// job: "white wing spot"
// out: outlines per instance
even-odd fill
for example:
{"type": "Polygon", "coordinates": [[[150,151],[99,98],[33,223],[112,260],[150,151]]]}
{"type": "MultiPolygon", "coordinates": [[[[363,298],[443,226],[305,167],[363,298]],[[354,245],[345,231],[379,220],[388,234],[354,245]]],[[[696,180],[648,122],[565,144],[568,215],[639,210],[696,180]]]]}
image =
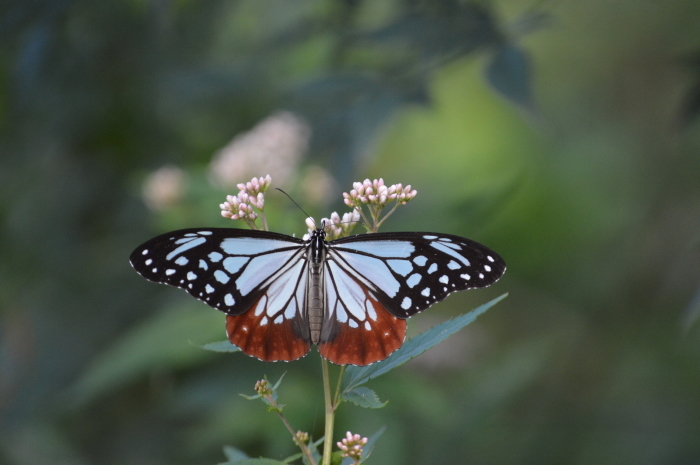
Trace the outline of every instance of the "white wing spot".
{"type": "Polygon", "coordinates": [[[284,320],[284,315],[280,315],[272,322],[276,324],[281,324],[284,320]]]}
{"type": "Polygon", "coordinates": [[[456,252],[453,248],[454,244],[450,244],[438,242],[431,242],[430,246],[454,258],[466,266],[470,266],[471,265],[468,259],[456,252]]]}
{"type": "Polygon", "coordinates": [[[466,280],[470,280],[471,278],[472,277],[468,274],[467,273],[460,275],[460,277],[466,280]]]}
{"type": "Polygon", "coordinates": [[[482,279],[484,278],[484,274],[483,273],[479,273],[479,278],[482,279]]]}
{"type": "Polygon", "coordinates": [[[203,235],[211,235],[214,234],[210,231],[199,231],[198,234],[203,235]]]}
{"type": "Polygon", "coordinates": [[[349,326],[353,328],[358,328],[359,326],[357,322],[355,320],[351,319],[348,322],[349,326]]]}
{"type": "Polygon", "coordinates": [[[152,271],[154,273],[158,272],[157,271],[157,268],[153,268],[152,271]]]}
{"type": "Polygon", "coordinates": [[[443,290],[445,292],[447,292],[448,288],[446,287],[444,287],[443,290]]]}
{"type": "Polygon", "coordinates": [[[207,284],[205,287],[205,291],[208,293],[211,293],[215,291],[215,287],[214,289],[211,285],[207,284]]]}
{"type": "Polygon", "coordinates": [[[462,267],[461,266],[461,265],[453,260],[451,260],[447,265],[450,270],[454,270],[462,267]]]}
{"type": "Polygon", "coordinates": [[[430,294],[430,289],[431,288],[427,287],[421,292],[421,295],[428,297],[430,294]]]}
{"type": "Polygon", "coordinates": [[[191,281],[197,278],[197,276],[194,272],[190,271],[187,275],[187,279],[191,281]]]}
{"type": "Polygon", "coordinates": [[[487,259],[491,262],[493,263],[495,260],[494,261],[493,257],[489,256],[487,256],[487,259]]]}
{"type": "Polygon", "coordinates": [[[232,306],[235,304],[235,300],[232,295],[232,294],[229,293],[225,295],[224,300],[225,304],[228,306],[232,306]]]}
{"type": "Polygon", "coordinates": [[[439,241],[446,242],[452,242],[452,240],[448,238],[444,237],[442,237],[438,239],[439,241]]]}
{"type": "Polygon", "coordinates": [[[292,319],[297,311],[296,306],[296,299],[292,298],[284,313],[284,317],[288,319],[292,319]]]}
{"type": "Polygon", "coordinates": [[[375,321],[377,320],[377,316],[376,312],[372,303],[368,298],[365,302],[365,307],[368,315],[371,319],[375,321]]]}
{"type": "Polygon", "coordinates": [[[227,284],[229,282],[230,278],[226,273],[220,270],[218,270],[214,272],[214,276],[216,280],[223,284],[227,284]]]}
{"type": "Polygon", "coordinates": [[[437,269],[437,264],[433,263],[429,268],[428,270],[428,274],[430,274],[434,273],[437,269]]]}
{"type": "Polygon", "coordinates": [[[412,300],[408,297],[404,297],[404,298],[401,304],[401,309],[402,307],[405,311],[406,310],[411,307],[412,303],[412,300]]]}
{"type": "Polygon", "coordinates": [[[407,276],[413,269],[411,262],[407,260],[388,260],[387,262],[389,266],[393,271],[402,276],[407,276]]]}
{"type": "Polygon", "coordinates": [[[421,255],[414,257],[413,262],[415,263],[419,266],[424,266],[428,260],[427,257],[421,255]]]}
{"type": "Polygon", "coordinates": [[[409,287],[412,288],[416,286],[421,280],[422,276],[418,273],[414,273],[408,278],[406,282],[409,287]]]}
{"type": "Polygon", "coordinates": [[[367,244],[362,242],[352,242],[339,244],[337,247],[371,254],[374,256],[386,258],[409,258],[415,250],[415,246],[411,242],[403,241],[396,241],[388,240],[382,242],[381,248],[378,248],[374,245],[367,244]]]}
{"type": "Polygon", "coordinates": [[[186,237],[193,237],[197,235],[194,233],[187,233],[183,235],[186,237]]]}
{"type": "Polygon", "coordinates": [[[426,235],[422,237],[425,239],[430,240],[438,239],[437,238],[437,236],[431,235],[426,235]]]}
{"type": "Polygon", "coordinates": [[[439,278],[439,282],[444,283],[442,284],[447,284],[449,281],[449,277],[447,275],[443,275],[443,276],[439,278]]]}
{"type": "Polygon", "coordinates": [[[369,322],[370,321],[365,321],[365,322],[364,326],[367,331],[370,331],[371,330],[371,326],[369,322]]]}
{"type": "MultiPolygon", "coordinates": [[[[174,274],[177,271],[174,269],[167,269],[165,273],[165,274],[169,276],[174,274]]],[[[154,270],[155,272],[155,269],[154,270]]]]}
{"type": "Polygon", "coordinates": [[[204,260],[200,259],[199,262],[199,266],[201,269],[208,270],[208,265],[204,260]]]}
{"type": "Polygon", "coordinates": [[[191,282],[188,286],[189,289],[192,289],[193,288],[193,284],[191,282]]]}
{"type": "Polygon", "coordinates": [[[484,267],[485,271],[489,272],[491,271],[491,267],[489,265],[485,265],[484,267]]]}
{"type": "Polygon", "coordinates": [[[152,259],[147,259],[149,260],[146,260],[145,264],[146,266],[150,266],[151,265],[153,261],[152,259]]]}
{"type": "Polygon", "coordinates": [[[258,303],[255,310],[254,315],[257,316],[261,315],[265,309],[267,305],[267,297],[268,296],[264,295],[263,296],[258,303]]]}
{"type": "Polygon", "coordinates": [[[167,255],[165,259],[170,260],[181,253],[186,251],[190,249],[205,243],[207,239],[200,237],[199,238],[189,239],[191,238],[183,239],[174,242],[177,244],[183,242],[185,242],[167,255]]]}
{"type": "Polygon", "coordinates": [[[343,306],[339,305],[337,309],[337,318],[339,322],[344,323],[348,320],[348,316],[343,306]]]}
{"type": "Polygon", "coordinates": [[[209,254],[209,258],[210,258],[212,262],[216,263],[220,261],[223,257],[224,256],[220,253],[216,252],[212,252],[209,254]]]}
{"type": "Polygon", "coordinates": [[[175,263],[182,266],[187,264],[189,261],[186,257],[182,256],[175,260],[175,263]]]}
{"type": "Polygon", "coordinates": [[[268,323],[268,319],[267,316],[264,316],[261,321],[260,324],[260,326],[264,326],[268,323]]]}
{"type": "Polygon", "coordinates": [[[447,243],[445,242],[441,244],[455,250],[462,250],[462,248],[460,245],[452,243],[447,243]]]}
{"type": "Polygon", "coordinates": [[[144,249],[146,250],[143,250],[142,255],[147,255],[148,253],[148,249],[144,249]]]}
{"type": "Polygon", "coordinates": [[[244,265],[248,262],[248,257],[227,257],[223,262],[224,267],[229,273],[234,274],[244,265]]]}

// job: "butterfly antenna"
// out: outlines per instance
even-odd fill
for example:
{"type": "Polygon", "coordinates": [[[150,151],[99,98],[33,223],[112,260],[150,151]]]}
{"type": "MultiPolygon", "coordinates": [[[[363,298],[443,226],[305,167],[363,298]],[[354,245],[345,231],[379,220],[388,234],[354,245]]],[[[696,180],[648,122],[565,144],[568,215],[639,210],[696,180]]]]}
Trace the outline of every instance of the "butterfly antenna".
{"type": "Polygon", "coordinates": [[[304,211],[302,207],[287,193],[283,190],[279,188],[274,188],[277,190],[281,192],[289,198],[301,211],[305,214],[307,218],[311,218],[311,219],[318,228],[316,224],[314,219],[304,211]]]}

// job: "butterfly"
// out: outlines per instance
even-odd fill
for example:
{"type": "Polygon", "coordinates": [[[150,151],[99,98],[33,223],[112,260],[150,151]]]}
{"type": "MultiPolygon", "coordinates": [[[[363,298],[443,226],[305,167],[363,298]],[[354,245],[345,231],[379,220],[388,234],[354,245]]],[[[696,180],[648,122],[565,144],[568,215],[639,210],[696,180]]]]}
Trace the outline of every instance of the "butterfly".
{"type": "Polygon", "coordinates": [[[272,232],[226,228],[195,228],[169,232],[145,242],[131,254],[130,261],[135,270],[148,280],[185,289],[191,295],[225,314],[228,339],[245,353],[265,361],[291,361],[306,355],[314,343],[323,357],[336,364],[366,365],[385,359],[403,344],[406,332],[406,319],[444,299],[452,292],[489,286],[502,276],[506,268],[504,260],[485,246],[468,239],[448,234],[413,232],[398,232],[363,234],[327,241],[323,228],[314,229],[307,240],[272,232]]]}

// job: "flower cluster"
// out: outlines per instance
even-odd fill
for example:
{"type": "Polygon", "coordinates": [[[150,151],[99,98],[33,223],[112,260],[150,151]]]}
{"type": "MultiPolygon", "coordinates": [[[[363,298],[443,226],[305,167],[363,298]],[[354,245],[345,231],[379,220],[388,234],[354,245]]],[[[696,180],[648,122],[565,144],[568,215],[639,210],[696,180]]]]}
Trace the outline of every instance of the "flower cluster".
{"type": "Polygon", "coordinates": [[[296,434],[295,433],[294,439],[297,444],[304,444],[308,443],[309,439],[309,433],[298,430],[296,434]]]}
{"type": "Polygon", "coordinates": [[[308,124],[300,116],[288,111],[278,111],[265,119],[247,132],[237,135],[230,143],[215,154],[210,165],[209,177],[213,184],[226,188],[233,187],[242,176],[250,176],[262,172],[269,173],[275,178],[278,185],[285,186],[292,184],[296,178],[299,164],[309,145],[311,130],[308,124]]]}
{"type": "Polygon", "coordinates": [[[231,195],[227,196],[227,201],[220,205],[221,213],[223,217],[235,220],[243,220],[253,229],[259,229],[255,222],[259,215],[258,212],[263,216],[263,223],[265,223],[264,214],[264,194],[268,189],[271,183],[271,178],[269,174],[268,176],[257,178],[253,178],[250,182],[237,184],[239,191],[235,197],[231,195]],[[258,211],[257,213],[254,208],[258,211]]]}
{"type": "Polygon", "coordinates": [[[353,183],[353,189],[348,193],[343,193],[344,203],[349,206],[355,208],[360,208],[363,204],[368,205],[375,205],[382,208],[394,200],[403,206],[417,195],[417,190],[412,190],[410,185],[405,187],[400,183],[389,186],[385,186],[383,178],[372,180],[367,179],[361,183],[357,182],[353,183]]]}
{"type": "Polygon", "coordinates": [[[363,438],[358,434],[353,434],[348,431],[345,438],[336,443],[343,453],[342,456],[352,458],[355,463],[359,463],[362,457],[363,447],[367,444],[368,438],[363,438]]]}
{"type": "MultiPolygon", "coordinates": [[[[332,240],[348,236],[356,224],[360,222],[361,216],[359,210],[354,210],[351,212],[346,212],[341,218],[337,212],[333,212],[330,218],[322,218],[321,223],[327,235],[327,240],[332,240]]],[[[308,240],[312,231],[317,228],[317,223],[310,217],[306,219],[306,224],[309,229],[309,233],[303,236],[304,240],[308,240]]]]}
{"type": "Polygon", "coordinates": [[[263,397],[266,396],[271,395],[273,391],[268,380],[264,379],[257,381],[254,388],[258,395],[263,397]]]}
{"type": "Polygon", "coordinates": [[[149,208],[154,211],[162,211],[174,206],[179,202],[185,193],[187,182],[187,175],[185,171],[173,165],[167,165],[160,168],[150,175],[144,183],[142,193],[144,201],[149,208]]]}
{"type": "Polygon", "coordinates": [[[396,209],[400,205],[404,205],[411,200],[417,195],[417,191],[412,189],[410,185],[404,187],[401,183],[388,186],[385,185],[382,178],[371,181],[368,179],[362,182],[357,182],[353,183],[353,189],[348,193],[343,193],[344,203],[360,213],[366,225],[367,229],[371,232],[376,232],[381,225],[396,209]],[[392,202],[394,202],[392,209],[380,219],[382,209],[392,202]],[[366,217],[363,208],[365,205],[369,211],[371,221],[366,217]]]}

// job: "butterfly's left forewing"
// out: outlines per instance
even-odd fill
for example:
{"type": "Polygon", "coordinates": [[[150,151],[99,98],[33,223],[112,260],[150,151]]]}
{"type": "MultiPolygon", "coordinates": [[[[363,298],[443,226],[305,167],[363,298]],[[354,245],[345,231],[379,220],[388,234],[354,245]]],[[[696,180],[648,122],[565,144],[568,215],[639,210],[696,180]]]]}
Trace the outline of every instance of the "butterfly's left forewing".
{"type": "Polygon", "coordinates": [[[130,261],[136,271],[148,280],[182,288],[195,297],[211,306],[228,314],[236,315],[245,312],[260,296],[262,291],[284,270],[298,261],[303,253],[303,241],[280,234],[224,228],[209,229],[188,229],[170,232],[150,240],[139,247],[131,254],[130,261]]]}

